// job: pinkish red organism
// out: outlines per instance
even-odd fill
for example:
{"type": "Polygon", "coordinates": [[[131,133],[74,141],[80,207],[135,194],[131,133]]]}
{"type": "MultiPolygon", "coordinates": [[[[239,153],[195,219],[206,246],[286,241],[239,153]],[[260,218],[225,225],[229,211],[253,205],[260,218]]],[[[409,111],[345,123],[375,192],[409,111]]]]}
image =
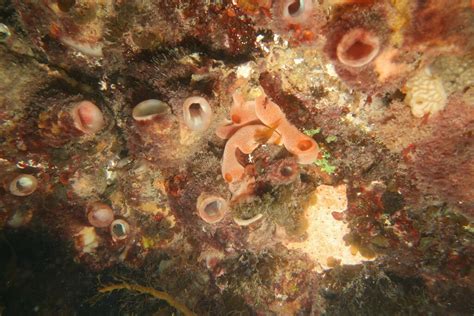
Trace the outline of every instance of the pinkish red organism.
{"type": "Polygon", "coordinates": [[[374,93],[384,91],[390,83],[379,82],[378,75],[375,68],[374,62],[376,58],[386,47],[390,33],[390,28],[387,23],[388,15],[387,11],[383,4],[375,4],[370,6],[364,5],[343,5],[339,6],[332,19],[325,27],[326,44],[324,50],[333,63],[338,74],[350,87],[358,89],[368,93],[374,93]]]}
{"type": "Polygon", "coordinates": [[[344,65],[352,67],[361,67],[371,62],[380,51],[380,39],[370,31],[365,30],[361,28],[353,28],[343,36],[338,44],[336,51],[338,59],[344,65]]]}
{"type": "Polygon", "coordinates": [[[231,56],[237,56],[247,54],[253,50],[255,46],[256,31],[250,18],[244,14],[240,8],[234,5],[229,5],[225,6],[219,5],[197,5],[193,3],[187,6],[183,13],[186,18],[185,24],[192,24],[192,27],[188,28],[186,32],[214,51],[219,52],[223,52],[231,56]]]}
{"type": "Polygon", "coordinates": [[[309,164],[315,161],[319,152],[319,148],[316,142],[311,138],[302,133],[292,124],[288,121],[281,109],[266,96],[261,96],[256,99],[256,104],[255,108],[257,116],[263,123],[275,129],[281,136],[281,142],[289,152],[296,156],[299,163],[304,164],[309,164]]]}
{"type": "Polygon", "coordinates": [[[87,204],[86,212],[87,218],[90,224],[95,227],[100,228],[108,227],[112,223],[114,219],[114,213],[111,207],[108,205],[98,201],[87,204]]]}
{"type": "Polygon", "coordinates": [[[420,236],[418,231],[413,224],[413,220],[408,217],[404,208],[404,200],[402,195],[396,191],[389,190],[381,183],[374,182],[368,185],[364,185],[359,188],[352,188],[348,195],[349,200],[348,209],[342,214],[334,214],[339,219],[343,219],[349,222],[351,233],[345,237],[346,241],[367,257],[373,256],[377,252],[386,252],[391,247],[397,247],[405,245],[416,245],[419,241],[420,236]],[[389,218],[393,226],[393,229],[386,229],[383,224],[384,218],[389,218]]]}
{"type": "Polygon", "coordinates": [[[242,96],[238,91],[233,94],[233,104],[230,110],[230,114],[231,120],[222,125],[217,128],[216,133],[217,136],[223,139],[228,139],[240,128],[247,125],[251,124],[258,123],[258,118],[255,112],[255,101],[245,101],[242,96]]]}
{"type": "Polygon", "coordinates": [[[214,195],[205,193],[201,193],[197,200],[196,208],[201,219],[210,224],[214,224],[222,220],[228,211],[228,205],[226,200],[219,196],[214,195]]]}
{"type": "Polygon", "coordinates": [[[472,26],[472,20],[474,17],[474,13],[467,0],[463,1],[449,2],[449,10],[445,9],[448,2],[434,0],[414,1],[411,22],[404,35],[406,44],[412,49],[425,51],[432,48],[435,49],[442,46],[449,47],[450,45],[455,46],[457,50],[466,51],[471,51],[473,47],[468,41],[474,34],[474,29],[472,26]]]}
{"type": "Polygon", "coordinates": [[[81,138],[88,139],[99,132],[104,128],[106,123],[103,113],[94,103],[85,100],[77,102],[69,100],[61,101],[50,100],[52,103],[48,109],[40,114],[37,125],[44,142],[51,147],[59,147],[73,140],[77,140],[81,138]]]}
{"type": "Polygon", "coordinates": [[[272,28],[274,32],[282,35],[292,43],[297,43],[313,42],[319,34],[322,27],[325,23],[325,16],[318,4],[315,3],[311,0],[282,0],[280,1],[273,1],[271,13],[272,13],[272,28]]]}
{"type": "Polygon", "coordinates": [[[226,182],[230,183],[242,180],[245,173],[245,168],[239,161],[238,156],[237,158],[238,151],[244,154],[250,154],[261,144],[271,140],[273,133],[271,129],[261,124],[256,124],[254,125],[248,125],[241,128],[227,141],[223,157],[222,168],[222,175],[226,182]],[[259,135],[264,135],[267,139],[261,141],[259,135]],[[265,136],[266,133],[270,136],[265,136]]]}
{"type": "Polygon", "coordinates": [[[289,152],[296,156],[297,161],[302,164],[309,164],[315,161],[319,152],[319,147],[313,139],[300,132],[296,127],[289,122],[279,106],[271,101],[264,95],[257,97],[255,101],[244,102],[238,94],[233,94],[236,102],[231,109],[232,123],[221,126],[217,131],[218,136],[225,138],[230,137],[226,144],[222,162],[222,175],[225,181],[229,184],[229,188],[233,194],[233,201],[249,197],[254,193],[255,185],[255,171],[251,164],[246,164],[240,160],[242,154],[249,155],[262,144],[269,144],[284,145],[289,152]],[[254,121],[256,117],[258,123],[264,123],[260,124],[245,125],[254,121]]]}

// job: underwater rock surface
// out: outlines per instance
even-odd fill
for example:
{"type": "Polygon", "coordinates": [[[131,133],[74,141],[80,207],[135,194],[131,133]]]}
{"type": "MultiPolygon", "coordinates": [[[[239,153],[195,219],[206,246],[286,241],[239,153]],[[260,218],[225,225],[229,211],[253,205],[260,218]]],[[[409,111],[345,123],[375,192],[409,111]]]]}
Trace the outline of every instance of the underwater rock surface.
{"type": "Polygon", "coordinates": [[[372,315],[437,314],[470,315],[474,313],[474,89],[474,3],[468,0],[328,0],[140,1],[86,0],[0,1],[0,315],[56,314],[261,315],[372,315]]]}

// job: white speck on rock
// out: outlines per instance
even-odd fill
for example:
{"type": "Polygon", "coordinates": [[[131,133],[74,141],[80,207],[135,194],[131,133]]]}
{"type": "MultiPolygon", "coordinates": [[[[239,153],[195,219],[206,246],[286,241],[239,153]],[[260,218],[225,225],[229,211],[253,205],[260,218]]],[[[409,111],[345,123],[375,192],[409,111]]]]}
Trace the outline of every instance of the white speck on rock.
{"type": "Polygon", "coordinates": [[[250,63],[246,63],[246,64],[241,65],[237,68],[237,72],[236,72],[238,77],[247,78],[249,78],[251,75],[253,71],[252,66],[250,63]]]}

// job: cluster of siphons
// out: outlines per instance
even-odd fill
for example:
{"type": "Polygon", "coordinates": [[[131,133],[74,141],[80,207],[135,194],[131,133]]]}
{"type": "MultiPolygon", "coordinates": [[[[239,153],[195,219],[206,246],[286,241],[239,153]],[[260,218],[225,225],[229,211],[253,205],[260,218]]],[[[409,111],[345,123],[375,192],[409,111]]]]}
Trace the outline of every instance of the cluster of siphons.
{"type": "MultiPolygon", "coordinates": [[[[233,104],[230,110],[231,119],[218,127],[216,131],[217,136],[223,139],[227,139],[222,161],[222,175],[233,194],[233,199],[238,198],[255,180],[252,175],[246,173],[246,169],[237,158],[238,150],[244,154],[250,154],[259,146],[265,144],[283,145],[302,164],[312,163],[317,157],[319,151],[317,143],[311,138],[305,135],[289,122],[281,109],[266,96],[262,95],[251,101],[245,101],[237,91],[233,96],[233,104]]],[[[99,229],[109,228],[113,241],[126,239],[130,232],[130,225],[123,219],[116,219],[112,207],[98,200],[87,202],[85,215],[90,225],[99,229]]],[[[93,103],[89,101],[82,101],[74,104],[66,112],[77,134],[83,136],[90,136],[95,134],[105,127],[105,121],[102,111],[93,103]]],[[[156,131],[167,129],[169,121],[167,117],[172,116],[170,107],[164,102],[154,99],[150,99],[139,103],[132,109],[132,117],[136,126],[150,126],[156,131]]],[[[204,97],[194,96],[184,100],[182,107],[182,116],[184,125],[190,130],[198,133],[206,131],[212,122],[213,112],[209,103],[204,97]]],[[[210,224],[220,222],[229,209],[229,201],[220,196],[203,192],[199,197],[196,205],[197,213],[201,219],[210,224]]],[[[37,189],[38,181],[33,175],[21,174],[10,182],[9,191],[16,196],[26,196],[32,194],[37,189]]],[[[64,120],[58,119],[58,125],[64,120]]]]}
{"type": "MultiPolygon", "coordinates": [[[[66,110],[61,110],[57,116],[55,124],[58,130],[68,130],[74,135],[80,137],[87,137],[95,134],[105,127],[105,121],[102,111],[92,102],[84,100],[66,108],[66,110]]],[[[114,241],[126,239],[129,235],[130,231],[130,226],[124,219],[116,219],[113,210],[110,206],[99,201],[90,201],[87,205],[85,211],[85,216],[88,220],[89,224],[97,228],[109,228],[111,236],[114,241]]],[[[9,182],[8,189],[11,194],[21,197],[28,196],[34,193],[38,188],[38,181],[36,177],[30,174],[18,174],[9,182]]]]}
{"type": "MultiPolygon", "coordinates": [[[[216,132],[218,137],[228,140],[225,146],[222,162],[222,175],[233,194],[233,200],[246,193],[254,181],[253,177],[245,172],[246,168],[242,165],[237,156],[237,150],[244,154],[251,154],[258,146],[268,143],[279,145],[284,145],[289,152],[296,156],[299,163],[304,164],[312,163],[316,159],[319,152],[317,143],[311,138],[303,134],[287,120],[281,109],[266,96],[262,95],[255,100],[245,102],[237,91],[233,96],[234,103],[230,110],[231,119],[219,127],[216,132]]],[[[170,126],[171,111],[168,105],[160,100],[150,99],[140,103],[133,109],[132,116],[138,127],[145,128],[150,128],[155,131],[158,129],[162,131],[170,126]]],[[[183,104],[183,122],[192,132],[202,132],[208,129],[211,123],[213,114],[212,109],[208,101],[202,97],[188,97],[183,104]]],[[[210,224],[217,223],[223,219],[229,208],[229,202],[219,195],[203,192],[198,198],[196,205],[197,213],[201,219],[210,224]]]]}
{"type": "MultiPolygon", "coordinates": [[[[290,153],[294,155],[300,164],[310,164],[316,160],[319,152],[318,144],[311,138],[305,135],[289,122],[280,107],[269,99],[266,95],[262,95],[251,101],[245,101],[240,93],[235,92],[233,96],[233,105],[230,110],[230,119],[216,129],[217,137],[227,140],[224,151],[221,168],[222,176],[229,185],[229,188],[233,195],[232,200],[235,201],[241,197],[249,194],[255,181],[254,176],[246,172],[247,168],[238,160],[239,152],[249,155],[259,146],[265,144],[283,145],[290,153]]],[[[208,223],[215,223],[221,220],[228,208],[228,203],[221,197],[203,193],[198,200],[197,207],[200,217],[208,223]]]]}

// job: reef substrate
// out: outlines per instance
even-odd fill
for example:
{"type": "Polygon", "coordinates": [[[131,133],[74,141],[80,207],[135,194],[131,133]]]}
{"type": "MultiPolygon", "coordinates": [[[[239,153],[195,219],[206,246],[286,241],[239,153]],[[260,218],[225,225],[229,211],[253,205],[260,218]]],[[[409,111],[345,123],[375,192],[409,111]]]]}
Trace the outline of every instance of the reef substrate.
{"type": "Polygon", "coordinates": [[[329,315],[474,314],[474,271],[474,8],[471,0],[448,0],[290,0],[180,1],[0,0],[0,315],[46,314],[329,315]]]}

